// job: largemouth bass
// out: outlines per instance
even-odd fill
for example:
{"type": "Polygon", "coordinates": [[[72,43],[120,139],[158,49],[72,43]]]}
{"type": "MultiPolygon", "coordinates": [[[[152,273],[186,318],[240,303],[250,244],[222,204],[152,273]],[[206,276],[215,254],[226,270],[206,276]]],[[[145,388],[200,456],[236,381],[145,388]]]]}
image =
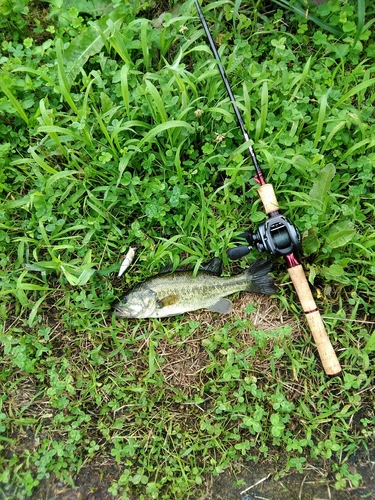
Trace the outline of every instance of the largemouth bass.
{"type": "Polygon", "coordinates": [[[131,318],[159,318],[172,316],[200,309],[205,309],[224,314],[232,312],[232,302],[224,297],[240,291],[269,295],[275,293],[277,289],[268,273],[273,265],[270,261],[258,260],[240,274],[228,277],[218,277],[216,273],[205,270],[200,270],[195,278],[191,272],[179,271],[169,274],[161,274],[151,278],[137,285],[123,298],[122,302],[115,306],[117,316],[131,318]]]}

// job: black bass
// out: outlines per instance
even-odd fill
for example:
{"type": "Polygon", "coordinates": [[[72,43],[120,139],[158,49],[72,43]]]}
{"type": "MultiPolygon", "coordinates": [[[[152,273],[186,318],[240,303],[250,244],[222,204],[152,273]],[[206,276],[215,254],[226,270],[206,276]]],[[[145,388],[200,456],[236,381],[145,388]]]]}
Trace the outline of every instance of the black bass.
{"type": "Polygon", "coordinates": [[[219,277],[212,271],[213,267],[198,271],[197,276],[193,277],[191,272],[179,271],[169,274],[161,274],[151,278],[144,282],[135,286],[130,292],[126,294],[121,303],[115,306],[116,316],[130,318],[159,318],[172,316],[200,309],[206,309],[224,314],[232,312],[232,302],[224,297],[240,291],[269,295],[275,293],[277,289],[268,273],[271,269],[272,265],[271,261],[258,260],[240,274],[228,277],[219,277]]]}

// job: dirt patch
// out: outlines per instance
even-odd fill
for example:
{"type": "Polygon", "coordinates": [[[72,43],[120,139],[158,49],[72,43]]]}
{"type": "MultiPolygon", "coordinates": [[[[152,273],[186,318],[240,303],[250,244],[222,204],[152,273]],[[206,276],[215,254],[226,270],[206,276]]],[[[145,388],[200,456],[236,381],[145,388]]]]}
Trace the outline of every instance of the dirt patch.
{"type": "Polygon", "coordinates": [[[292,471],[277,479],[277,471],[280,470],[280,465],[276,466],[266,461],[254,465],[246,466],[236,472],[225,472],[213,481],[211,488],[210,496],[202,497],[196,497],[196,500],[210,499],[217,500],[346,500],[375,499],[375,446],[371,449],[359,451],[349,459],[349,469],[352,474],[360,474],[362,479],[358,487],[349,484],[347,488],[339,491],[334,488],[336,480],[335,475],[326,471],[332,468],[333,461],[311,461],[303,469],[302,473],[292,471]]]}
{"type": "Polygon", "coordinates": [[[80,473],[76,478],[74,488],[64,483],[53,478],[49,480],[44,480],[33,494],[33,498],[43,500],[111,500],[115,498],[108,490],[112,481],[117,480],[121,473],[120,468],[115,464],[94,464],[89,466],[83,467],[80,473]]]}
{"type": "MultiPolygon", "coordinates": [[[[294,470],[285,471],[284,450],[270,447],[268,458],[258,462],[234,463],[217,477],[206,475],[194,495],[187,496],[186,500],[342,500],[375,499],[375,447],[372,443],[372,448],[357,453],[348,460],[350,473],[362,475],[362,480],[358,486],[348,484],[346,491],[337,491],[334,487],[337,479],[332,472],[333,461],[312,460],[307,456],[301,473],[294,470]]],[[[158,368],[162,373],[167,384],[172,388],[177,388],[189,396],[197,392],[207,380],[204,380],[210,359],[201,342],[209,339],[213,331],[217,331],[228,323],[228,317],[203,311],[186,316],[186,321],[193,321],[198,325],[187,338],[161,338],[155,345],[155,349],[163,361],[158,368]]],[[[123,471],[123,465],[117,463],[110,455],[109,450],[100,450],[91,458],[86,460],[79,473],[73,478],[74,486],[65,483],[53,476],[42,480],[31,496],[39,500],[108,500],[116,498],[108,491],[113,481],[118,481],[123,471]]],[[[280,310],[278,301],[262,296],[244,295],[235,300],[234,314],[230,317],[234,320],[245,320],[244,327],[238,331],[237,345],[249,347],[254,340],[251,333],[255,330],[269,331],[289,325],[291,341],[298,343],[299,337],[307,335],[296,320],[280,310]],[[245,312],[250,310],[249,303],[253,305],[253,313],[245,312]]],[[[26,377],[17,385],[17,389],[7,403],[17,408],[23,408],[25,416],[33,417],[38,416],[43,419],[45,428],[55,411],[47,402],[38,396],[38,390],[32,377],[26,377]]],[[[18,449],[12,451],[21,454],[26,450],[33,450],[37,439],[32,428],[27,426],[18,437],[18,449]]],[[[256,370],[267,374],[276,336],[269,336],[262,359],[256,359],[256,370]]],[[[291,380],[291,398],[299,396],[299,382],[291,380]]],[[[147,342],[147,337],[140,337],[134,348],[141,350],[147,342]]],[[[10,491],[5,491],[2,498],[9,500],[15,498],[10,491]]],[[[141,500],[139,495],[130,495],[123,497],[129,500],[141,500]]],[[[194,425],[194,421],[186,421],[182,413],[178,418],[183,420],[185,425],[194,425]]],[[[64,333],[53,328],[52,334],[54,338],[64,333]]],[[[318,356],[312,345],[309,349],[309,355],[318,356]]],[[[39,440],[44,438],[43,426],[38,435],[39,440]]]]}
{"type": "MultiPolygon", "coordinates": [[[[228,315],[214,314],[208,311],[200,311],[186,316],[200,324],[190,336],[184,339],[164,339],[158,341],[157,352],[163,358],[163,362],[159,367],[167,383],[171,386],[179,389],[189,396],[199,391],[203,384],[202,373],[210,362],[210,357],[203,345],[204,341],[210,337],[213,331],[220,330],[228,321],[228,315]]],[[[291,337],[297,337],[300,333],[300,327],[293,318],[287,316],[284,310],[280,310],[276,301],[265,296],[249,295],[244,294],[235,301],[234,311],[230,318],[234,320],[247,318],[246,326],[238,336],[238,344],[247,348],[255,342],[252,336],[252,330],[274,330],[275,328],[289,325],[291,329],[291,337]],[[246,313],[245,311],[250,302],[254,309],[253,313],[246,313]]],[[[274,339],[270,339],[266,349],[271,353],[274,343],[274,339]]],[[[258,359],[256,369],[261,370],[269,367],[263,367],[258,359]]]]}
{"type": "MultiPolygon", "coordinates": [[[[267,460],[254,464],[236,464],[235,470],[225,471],[217,477],[206,477],[205,481],[194,496],[187,497],[187,500],[360,500],[364,499],[375,500],[375,446],[371,449],[358,452],[349,459],[349,468],[351,473],[358,473],[363,477],[358,487],[348,485],[347,489],[338,491],[334,487],[336,480],[334,475],[326,472],[331,469],[332,461],[312,461],[304,467],[302,473],[294,471],[286,473],[282,478],[277,477],[282,468],[280,464],[271,463],[267,460]]],[[[75,482],[77,487],[73,488],[53,478],[42,482],[33,497],[42,500],[112,500],[116,497],[107,492],[112,480],[118,479],[120,472],[120,467],[115,464],[96,463],[83,467],[75,482]]],[[[130,500],[139,500],[139,496],[125,497],[130,500]]],[[[283,453],[279,450],[273,450],[273,454],[283,453]]]]}

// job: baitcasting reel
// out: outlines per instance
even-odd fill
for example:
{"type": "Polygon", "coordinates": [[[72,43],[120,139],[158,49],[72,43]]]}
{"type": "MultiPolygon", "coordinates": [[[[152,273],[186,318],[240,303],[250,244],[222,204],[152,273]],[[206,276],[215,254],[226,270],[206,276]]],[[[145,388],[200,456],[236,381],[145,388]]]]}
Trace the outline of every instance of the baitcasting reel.
{"type": "Polygon", "coordinates": [[[251,250],[253,246],[256,246],[259,252],[267,252],[274,256],[285,256],[301,248],[301,236],[297,228],[289,219],[282,215],[276,214],[271,216],[268,220],[260,225],[255,233],[248,231],[241,234],[238,238],[247,239],[248,245],[241,245],[227,251],[228,257],[232,260],[238,259],[248,254],[251,250]]]}

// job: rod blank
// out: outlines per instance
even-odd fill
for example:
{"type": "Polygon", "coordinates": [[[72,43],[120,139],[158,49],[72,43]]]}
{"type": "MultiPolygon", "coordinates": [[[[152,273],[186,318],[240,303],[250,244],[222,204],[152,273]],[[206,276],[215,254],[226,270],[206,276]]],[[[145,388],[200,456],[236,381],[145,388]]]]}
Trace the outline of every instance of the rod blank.
{"type": "MultiPolygon", "coordinates": [[[[209,28],[198,1],[196,0],[195,5],[197,10],[211,50],[217,62],[218,68],[230,100],[240,129],[242,133],[245,142],[250,140],[245,128],[244,122],[240,113],[225,71],[221,63],[221,60],[217,50],[209,28]]],[[[261,185],[265,184],[263,173],[259,164],[254,150],[250,144],[248,147],[248,153],[254,166],[256,173],[256,178],[261,185]]]]}

